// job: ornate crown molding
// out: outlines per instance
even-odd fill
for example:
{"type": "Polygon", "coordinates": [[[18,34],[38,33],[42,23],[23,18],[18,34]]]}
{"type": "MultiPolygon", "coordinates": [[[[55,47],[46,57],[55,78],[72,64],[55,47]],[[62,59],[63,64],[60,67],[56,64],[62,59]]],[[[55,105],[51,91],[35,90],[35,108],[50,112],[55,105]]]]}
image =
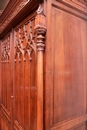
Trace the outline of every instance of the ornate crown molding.
{"type": "Polygon", "coordinates": [[[26,6],[28,3],[31,2],[31,0],[21,0],[21,2],[19,0],[16,0],[16,1],[14,0],[15,1],[15,3],[13,7],[12,6],[14,2],[13,3],[9,2],[8,7],[6,8],[6,10],[4,10],[4,12],[2,12],[2,14],[3,16],[1,16],[1,21],[0,22],[1,22],[0,33],[4,30],[5,27],[7,26],[13,19],[24,8],[24,6],[26,6]],[[7,15],[5,15],[6,11],[8,12],[7,15]],[[12,8],[11,11],[9,12],[9,9],[12,8]],[[11,7],[9,7],[10,5],[11,7]],[[16,4],[18,4],[16,5],[16,4]],[[4,15],[5,15],[5,16],[4,15]]]}
{"type": "Polygon", "coordinates": [[[38,1],[40,0],[14,0],[15,1],[10,0],[6,7],[5,6],[5,10],[1,13],[0,18],[0,33],[1,35],[4,31],[6,34],[5,30],[10,30],[14,24],[17,24],[13,21],[17,21],[17,23],[19,19],[17,18],[20,17],[22,19],[27,15],[33,10],[34,10],[35,7],[35,10],[38,6],[40,1],[41,1],[41,3],[44,1],[42,0],[38,1]]]}

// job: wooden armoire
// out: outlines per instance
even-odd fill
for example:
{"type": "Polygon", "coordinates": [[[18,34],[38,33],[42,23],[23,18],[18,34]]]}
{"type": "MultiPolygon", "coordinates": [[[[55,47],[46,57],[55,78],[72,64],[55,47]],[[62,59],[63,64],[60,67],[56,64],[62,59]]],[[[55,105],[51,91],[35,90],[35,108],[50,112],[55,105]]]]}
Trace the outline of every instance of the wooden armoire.
{"type": "Polygon", "coordinates": [[[87,0],[8,0],[8,1],[4,9],[0,14],[0,130],[87,130],[87,0]]]}

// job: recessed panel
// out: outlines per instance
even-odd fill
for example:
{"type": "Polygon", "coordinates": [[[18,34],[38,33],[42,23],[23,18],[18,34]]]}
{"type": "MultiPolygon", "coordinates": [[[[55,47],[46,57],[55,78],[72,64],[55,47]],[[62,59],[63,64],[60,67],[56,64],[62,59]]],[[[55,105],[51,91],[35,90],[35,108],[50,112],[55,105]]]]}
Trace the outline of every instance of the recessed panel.
{"type": "Polygon", "coordinates": [[[86,50],[87,46],[86,37],[87,32],[86,29],[87,28],[86,21],[83,20],[73,15],[58,9],[54,8],[52,13],[53,17],[52,24],[52,32],[53,45],[54,45],[52,49],[53,49],[53,108],[52,106],[53,122],[54,124],[63,121],[69,120],[73,118],[77,117],[86,113],[86,90],[87,82],[86,84],[87,71],[86,67],[87,65],[87,61],[86,50]]]}

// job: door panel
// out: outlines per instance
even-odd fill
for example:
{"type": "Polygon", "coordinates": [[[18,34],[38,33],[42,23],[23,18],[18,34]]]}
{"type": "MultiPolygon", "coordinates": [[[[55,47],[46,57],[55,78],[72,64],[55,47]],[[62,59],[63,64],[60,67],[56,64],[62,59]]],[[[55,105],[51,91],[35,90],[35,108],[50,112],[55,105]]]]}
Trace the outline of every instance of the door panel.
{"type": "Polygon", "coordinates": [[[55,29],[54,26],[55,25],[58,29],[57,28],[52,36],[52,39],[55,39],[55,43],[53,40],[54,47],[53,48],[53,57],[54,55],[53,64],[53,100],[52,104],[54,109],[52,110],[53,116],[53,122],[54,124],[74,118],[84,114],[86,114],[86,91],[87,87],[86,79],[87,71],[86,67],[87,63],[86,52],[87,45],[86,44],[86,30],[85,30],[87,26],[86,22],[72,15],[60,10],[53,8],[53,15],[55,15],[56,23],[53,18],[53,29],[55,29]],[[78,31],[79,33],[79,38],[78,35],[78,31]],[[66,32],[65,30],[67,30],[67,34],[66,32]],[[68,21],[69,18],[69,23],[68,21]],[[64,22],[63,20],[64,18],[64,22]],[[83,35],[84,33],[84,37],[83,35]]]}
{"type": "Polygon", "coordinates": [[[12,88],[11,85],[11,66],[10,51],[10,36],[12,35],[8,34],[7,36],[2,39],[1,46],[1,114],[2,112],[1,117],[1,123],[2,121],[1,126],[2,130],[6,129],[6,130],[11,128],[11,106],[12,108],[11,99],[12,88]],[[5,122],[6,120],[7,122],[7,123],[5,122]]]}
{"type": "Polygon", "coordinates": [[[35,37],[34,32],[35,20],[35,16],[33,13],[32,15],[28,17],[12,30],[12,32],[4,37],[1,42],[1,87],[1,116],[0,118],[2,123],[1,124],[1,130],[24,130],[22,129],[28,130],[32,130],[32,129],[36,130],[36,68],[36,52],[35,37]]]}
{"type": "Polygon", "coordinates": [[[46,112],[45,114],[46,124],[46,129],[49,130],[49,129],[54,130],[70,130],[74,129],[79,130],[77,129],[86,130],[87,128],[86,124],[87,118],[87,78],[86,80],[87,74],[87,53],[86,55],[87,49],[87,35],[86,37],[87,31],[87,21],[85,20],[85,16],[80,15],[82,14],[78,12],[78,6],[79,6],[80,11],[86,11],[86,9],[82,9],[82,6],[80,9],[79,2],[80,4],[82,3],[78,1],[74,2],[79,4],[74,6],[74,4],[71,5],[74,1],[73,2],[69,0],[59,0],[61,1],[54,0],[50,1],[52,2],[47,2],[49,3],[47,11],[51,10],[51,14],[47,13],[48,16],[51,21],[51,24],[48,24],[49,22],[47,24],[48,30],[47,40],[46,57],[46,66],[47,64],[46,71],[46,79],[45,77],[46,89],[45,93],[46,97],[45,100],[46,104],[45,108],[46,112]],[[50,4],[51,7],[49,7],[50,4]],[[51,30],[52,34],[50,32],[51,30]],[[84,123],[84,125],[81,124],[84,123]]]}
{"type": "Polygon", "coordinates": [[[35,58],[36,50],[34,40],[35,39],[34,35],[34,31],[35,19],[33,16],[32,18],[25,21],[20,24],[15,28],[14,33],[14,42],[15,46],[14,51],[15,49],[14,62],[14,92],[13,96],[14,98],[14,128],[17,129],[22,129],[29,130],[36,129],[36,79],[35,75],[36,75],[35,71],[36,57],[35,58]]]}
{"type": "Polygon", "coordinates": [[[77,18],[74,17],[76,16],[71,16],[71,15],[65,12],[55,9],[53,9],[55,15],[56,21],[56,23],[54,20],[54,22],[58,29],[56,31],[55,29],[55,34],[53,34],[53,39],[55,39],[55,44],[53,49],[55,50],[54,55],[54,75],[54,82],[53,87],[54,91],[54,99],[53,103],[54,109],[54,123],[55,123],[79,116],[86,113],[86,72],[86,68],[85,68],[87,64],[86,61],[86,53],[85,55],[87,45],[86,44],[86,32],[85,30],[86,26],[86,22],[77,18]],[[65,22],[67,23],[68,21],[68,19],[70,19],[68,24],[64,24],[65,22]],[[82,33],[84,33],[84,37],[83,39],[82,33]],[[58,15],[60,12],[60,17],[58,17],[58,15]],[[67,34],[65,31],[63,30],[67,30],[67,34]],[[64,23],[63,20],[63,19],[65,19],[64,23]],[[78,35],[78,31],[79,33],[79,38],[78,35]]]}

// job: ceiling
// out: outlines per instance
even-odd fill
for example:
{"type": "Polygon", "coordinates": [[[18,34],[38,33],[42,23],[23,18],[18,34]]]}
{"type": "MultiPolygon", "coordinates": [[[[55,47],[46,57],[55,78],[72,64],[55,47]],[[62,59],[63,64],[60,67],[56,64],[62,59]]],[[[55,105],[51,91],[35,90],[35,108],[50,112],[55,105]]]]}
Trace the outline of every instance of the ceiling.
{"type": "Polygon", "coordinates": [[[9,0],[0,0],[0,10],[3,10],[8,1],[9,0]]]}

